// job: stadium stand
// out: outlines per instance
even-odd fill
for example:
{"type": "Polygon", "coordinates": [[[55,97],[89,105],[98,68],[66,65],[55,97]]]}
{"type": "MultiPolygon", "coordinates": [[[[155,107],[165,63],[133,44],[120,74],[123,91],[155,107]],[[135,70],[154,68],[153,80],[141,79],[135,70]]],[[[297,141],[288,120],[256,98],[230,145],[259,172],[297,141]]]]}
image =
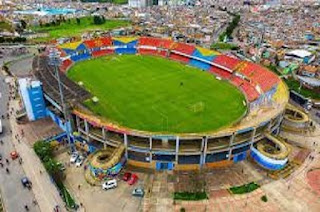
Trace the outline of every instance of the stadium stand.
{"type": "Polygon", "coordinates": [[[113,38],[113,44],[115,48],[115,53],[118,54],[136,54],[137,52],[137,48],[136,48],[138,43],[138,39],[134,37],[121,37],[119,38],[113,38]]]}
{"type": "Polygon", "coordinates": [[[229,72],[221,69],[217,67],[213,66],[211,66],[209,70],[209,71],[215,75],[216,75],[224,79],[229,79],[232,75],[233,74],[229,72]]]}
{"type": "Polygon", "coordinates": [[[240,60],[229,56],[223,55],[218,55],[218,56],[214,58],[212,62],[216,63],[217,64],[221,65],[229,69],[234,70],[234,69],[237,65],[238,64],[242,61],[240,60]]]}
{"type": "Polygon", "coordinates": [[[172,41],[168,39],[164,39],[148,37],[141,37],[139,40],[139,53],[142,54],[157,55],[165,57],[167,56],[168,49],[169,49],[172,43],[172,41]]]}
{"type": "Polygon", "coordinates": [[[71,60],[67,58],[68,59],[63,60],[60,66],[60,70],[63,72],[67,72],[65,71],[68,70],[72,64],[72,61],[71,60]]]}
{"type": "Polygon", "coordinates": [[[191,59],[189,64],[203,70],[209,70],[209,69],[211,65],[207,62],[211,62],[216,56],[220,54],[221,53],[217,52],[206,49],[200,47],[196,47],[196,48],[193,54],[192,55],[193,58],[191,59]]]}
{"type": "Polygon", "coordinates": [[[230,79],[230,82],[237,87],[241,86],[244,82],[244,80],[236,76],[232,76],[230,79]]]}
{"type": "Polygon", "coordinates": [[[70,55],[70,59],[74,62],[75,62],[88,59],[91,57],[90,51],[87,48],[82,42],[83,41],[78,41],[80,42],[67,43],[59,46],[67,55],[70,55]]]}
{"type": "Polygon", "coordinates": [[[108,54],[112,54],[113,53],[113,49],[111,48],[107,48],[112,46],[112,41],[111,37],[104,37],[95,39],[89,40],[87,40],[83,42],[91,52],[92,56],[95,57],[103,56],[108,54]]]}
{"type": "Polygon", "coordinates": [[[262,90],[264,92],[265,92],[271,89],[274,85],[278,84],[279,80],[274,74],[266,69],[265,68],[253,63],[249,62],[240,62],[235,69],[238,73],[239,72],[247,77],[254,83],[258,84],[262,90]]]}
{"type": "Polygon", "coordinates": [[[190,62],[190,58],[183,55],[178,54],[171,52],[170,55],[170,59],[181,62],[185,63],[189,63],[190,62]]]}
{"type": "MultiPolygon", "coordinates": [[[[64,72],[69,69],[72,64],[72,61],[70,60],[70,56],[66,54],[67,53],[60,48],[57,49],[60,54],[60,55],[62,62],[59,68],[60,68],[61,71],[64,72]]],[[[47,54],[49,54],[49,50],[51,49],[48,49],[47,54]]]]}
{"type": "MultiPolygon", "coordinates": [[[[36,56],[33,61],[32,67],[33,65],[34,74],[40,81],[41,79],[43,89],[46,94],[57,103],[61,104],[60,96],[59,91],[57,80],[54,71],[53,67],[49,66],[49,58],[46,56],[36,56]]],[[[81,102],[91,97],[90,93],[65,76],[64,74],[61,74],[60,77],[61,82],[66,99],[71,100],[74,102],[81,102]]]]}
{"type": "Polygon", "coordinates": [[[271,89],[279,83],[279,78],[273,73],[260,66],[256,66],[256,69],[252,76],[251,75],[251,80],[256,83],[259,84],[260,88],[265,92],[266,92],[271,89]]]}
{"type": "Polygon", "coordinates": [[[176,60],[181,62],[188,63],[190,62],[190,56],[192,55],[196,48],[193,46],[188,44],[180,43],[173,43],[171,46],[170,59],[176,60]]]}
{"type": "Polygon", "coordinates": [[[246,61],[242,61],[234,57],[226,55],[222,55],[218,52],[198,47],[183,43],[174,42],[168,39],[155,38],[151,37],[140,37],[139,39],[135,37],[102,37],[84,41],[68,43],[58,46],[58,49],[61,53],[62,64],[59,69],[63,72],[69,69],[71,65],[75,62],[87,59],[91,57],[98,57],[113,53],[120,54],[145,54],[165,57],[194,66],[203,70],[207,70],[211,73],[222,78],[229,81],[243,91],[249,101],[257,104],[260,94],[263,93],[271,100],[279,81],[277,76],[265,68],[253,63],[246,61]]]}
{"type": "Polygon", "coordinates": [[[245,80],[243,80],[243,82],[240,87],[242,90],[246,95],[249,102],[251,102],[255,100],[259,97],[259,93],[256,90],[254,86],[247,81],[245,80]]]}

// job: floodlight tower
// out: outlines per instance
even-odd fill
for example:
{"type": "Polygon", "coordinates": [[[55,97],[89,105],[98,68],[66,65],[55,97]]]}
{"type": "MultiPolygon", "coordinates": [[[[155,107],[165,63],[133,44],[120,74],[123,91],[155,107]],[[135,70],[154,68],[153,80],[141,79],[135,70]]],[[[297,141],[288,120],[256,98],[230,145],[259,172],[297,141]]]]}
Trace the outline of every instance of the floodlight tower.
{"type": "Polygon", "coordinates": [[[72,152],[73,148],[73,144],[71,141],[70,134],[72,130],[70,129],[69,128],[70,120],[69,115],[66,104],[65,104],[63,91],[60,78],[60,74],[59,67],[61,63],[60,55],[59,51],[55,48],[51,48],[49,54],[49,65],[53,66],[55,73],[58,85],[60,97],[61,105],[60,104],[61,107],[66,125],[66,130],[68,142],[68,143],[69,146],[72,152]]]}

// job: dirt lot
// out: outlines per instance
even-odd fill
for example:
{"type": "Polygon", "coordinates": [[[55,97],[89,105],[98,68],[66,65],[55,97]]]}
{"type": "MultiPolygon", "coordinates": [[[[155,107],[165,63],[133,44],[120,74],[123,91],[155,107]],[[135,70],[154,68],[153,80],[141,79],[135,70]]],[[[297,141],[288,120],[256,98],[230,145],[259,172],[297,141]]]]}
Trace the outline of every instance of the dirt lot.
{"type": "MultiPolygon", "coordinates": [[[[134,212],[142,210],[142,199],[138,197],[133,197],[131,194],[134,188],[139,186],[145,187],[148,183],[150,174],[135,172],[139,177],[139,181],[135,185],[131,186],[126,183],[119,178],[118,181],[118,186],[116,189],[106,190],[108,191],[102,190],[101,186],[92,186],[87,183],[84,177],[84,171],[83,166],[78,168],[73,165],[67,165],[65,170],[66,176],[65,184],[70,191],[75,197],[78,203],[82,203],[86,211],[104,212],[107,211],[134,211],[134,212]],[[80,184],[80,190],[78,187],[80,184]]],[[[61,153],[56,157],[58,161],[68,164],[70,158],[67,153],[61,153]]]]}

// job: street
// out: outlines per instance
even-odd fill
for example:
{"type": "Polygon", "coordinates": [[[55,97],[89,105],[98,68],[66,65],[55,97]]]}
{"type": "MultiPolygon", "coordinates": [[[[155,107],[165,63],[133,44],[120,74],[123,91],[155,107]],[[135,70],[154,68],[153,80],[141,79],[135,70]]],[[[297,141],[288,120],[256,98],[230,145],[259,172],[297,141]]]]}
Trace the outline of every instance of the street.
{"type": "MultiPolygon", "coordinates": [[[[0,153],[2,156],[2,162],[4,166],[0,171],[0,176],[1,194],[6,211],[12,211],[17,212],[22,211],[26,211],[25,205],[28,205],[30,211],[40,211],[38,206],[33,204],[33,200],[35,199],[33,191],[27,189],[23,187],[21,182],[21,178],[25,176],[24,170],[17,160],[13,161],[10,158],[10,152],[15,150],[12,141],[12,135],[10,132],[10,125],[8,119],[2,119],[3,131],[0,135],[0,139],[3,143],[0,148],[0,153]],[[5,168],[9,168],[10,174],[7,174],[5,168]],[[5,159],[9,159],[9,164],[6,164],[5,159]]],[[[7,105],[9,93],[9,87],[4,83],[5,76],[0,72],[0,91],[1,95],[0,102],[0,115],[3,115],[7,113],[7,105]]]]}

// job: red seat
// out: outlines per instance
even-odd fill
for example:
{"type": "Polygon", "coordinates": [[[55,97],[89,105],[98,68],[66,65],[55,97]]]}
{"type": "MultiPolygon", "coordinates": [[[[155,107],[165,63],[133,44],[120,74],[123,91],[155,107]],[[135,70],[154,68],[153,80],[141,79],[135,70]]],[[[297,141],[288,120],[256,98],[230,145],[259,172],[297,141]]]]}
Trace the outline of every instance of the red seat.
{"type": "Polygon", "coordinates": [[[170,59],[185,63],[189,63],[190,60],[191,59],[185,56],[173,53],[170,53],[170,59]]]}
{"type": "Polygon", "coordinates": [[[169,49],[171,45],[173,42],[172,40],[159,38],[147,37],[141,37],[139,40],[138,45],[141,46],[151,46],[159,48],[168,49],[169,49]]]}
{"type": "Polygon", "coordinates": [[[110,37],[102,37],[95,39],[87,40],[83,42],[91,51],[92,56],[95,57],[103,56],[108,54],[112,54],[113,52],[113,50],[109,49],[104,49],[107,47],[112,46],[112,38],[110,37]]]}
{"type": "Polygon", "coordinates": [[[255,100],[259,97],[259,93],[258,93],[253,85],[249,82],[245,80],[244,80],[240,87],[242,89],[246,96],[249,102],[251,102],[255,100]]]}
{"type": "Polygon", "coordinates": [[[232,70],[234,70],[234,69],[237,65],[238,64],[241,62],[239,59],[224,55],[219,55],[213,59],[213,63],[215,63],[232,70]]]}
{"type": "Polygon", "coordinates": [[[224,79],[229,79],[232,75],[233,74],[229,72],[224,70],[217,67],[211,66],[209,70],[212,73],[224,79]]]}
{"type": "Polygon", "coordinates": [[[72,61],[69,59],[65,59],[67,60],[63,60],[60,66],[60,71],[64,72],[72,65],[72,61]]]}
{"type": "Polygon", "coordinates": [[[171,50],[173,50],[186,54],[191,56],[195,50],[196,49],[195,46],[189,45],[190,44],[180,43],[174,43],[173,45],[172,43],[171,50]]]}

